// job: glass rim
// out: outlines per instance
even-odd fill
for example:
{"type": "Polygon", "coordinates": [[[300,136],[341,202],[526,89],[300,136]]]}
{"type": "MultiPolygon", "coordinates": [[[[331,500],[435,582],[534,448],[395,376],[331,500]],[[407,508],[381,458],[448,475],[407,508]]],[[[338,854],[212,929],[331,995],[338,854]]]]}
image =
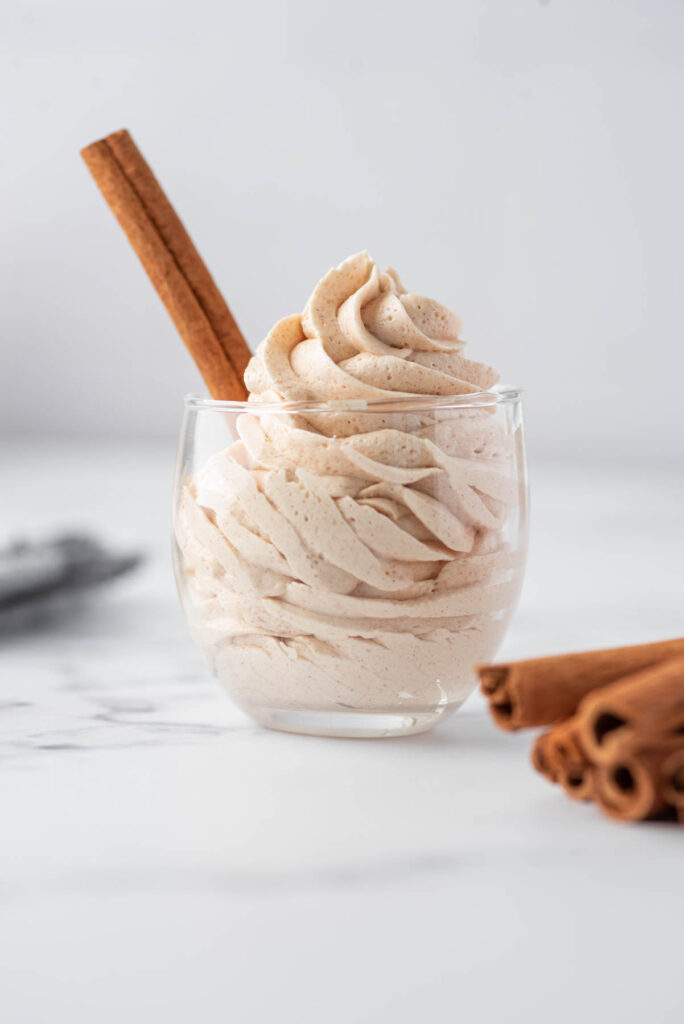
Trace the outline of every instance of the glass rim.
{"type": "Polygon", "coordinates": [[[271,402],[224,400],[213,399],[197,393],[190,393],[184,396],[184,405],[186,409],[232,413],[275,414],[300,413],[332,414],[370,412],[405,412],[488,407],[520,401],[524,389],[508,386],[500,386],[484,391],[443,396],[423,395],[398,395],[394,398],[372,399],[345,399],[329,401],[271,402]]]}

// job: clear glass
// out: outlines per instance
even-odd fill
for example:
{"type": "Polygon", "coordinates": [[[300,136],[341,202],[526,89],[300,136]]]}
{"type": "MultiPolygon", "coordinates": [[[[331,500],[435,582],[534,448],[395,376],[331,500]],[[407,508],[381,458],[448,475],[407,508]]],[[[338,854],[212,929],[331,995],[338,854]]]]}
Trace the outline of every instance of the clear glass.
{"type": "Polygon", "coordinates": [[[513,613],[522,583],[527,539],[527,489],[520,391],[497,389],[468,396],[305,405],[217,402],[191,395],[186,399],[174,491],[174,563],[180,597],[194,637],[218,679],[235,703],[261,725],[280,730],[330,736],[389,737],[426,731],[461,706],[476,684],[474,665],[493,659],[513,613]]]}

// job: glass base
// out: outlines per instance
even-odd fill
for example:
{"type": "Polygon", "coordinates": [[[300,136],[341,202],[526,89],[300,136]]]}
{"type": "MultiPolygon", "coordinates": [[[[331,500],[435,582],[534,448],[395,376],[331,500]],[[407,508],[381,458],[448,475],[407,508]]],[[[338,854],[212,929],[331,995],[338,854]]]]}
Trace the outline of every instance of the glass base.
{"type": "Polygon", "coordinates": [[[251,709],[247,712],[262,726],[274,730],[316,736],[347,738],[390,738],[420,734],[429,730],[459,708],[462,701],[436,710],[416,713],[347,711],[306,711],[266,708],[257,710],[251,709]]]}

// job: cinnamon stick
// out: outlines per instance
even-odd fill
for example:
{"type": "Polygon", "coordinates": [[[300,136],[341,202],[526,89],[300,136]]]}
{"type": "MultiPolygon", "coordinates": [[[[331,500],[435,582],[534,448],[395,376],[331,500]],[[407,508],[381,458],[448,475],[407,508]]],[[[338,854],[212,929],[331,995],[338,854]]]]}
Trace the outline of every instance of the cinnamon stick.
{"type": "Polygon", "coordinates": [[[661,778],[664,797],[669,804],[677,809],[680,818],[684,823],[684,737],[681,748],[668,755],[664,760],[661,771],[661,778]]]}
{"type": "Polygon", "coordinates": [[[483,692],[488,699],[493,718],[500,727],[510,731],[526,727],[546,725],[568,718],[574,713],[581,699],[594,689],[669,658],[684,654],[684,639],[674,639],[657,643],[540,658],[499,665],[482,666],[478,668],[483,692]]]}
{"type": "Polygon", "coordinates": [[[552,731],[545,731],[538,735],[531,749],[530,757],[533,767],[549,781],[553,783],[558,783],[558,773],[557,768],[550,755],[550,744],[552,737],[552,731]]]}
{"type": "Polygon", "coordinates": [[[595,777],[595,799],[604,812],[614,818],[633,821],[650,819],[666,815],[670,806],[662,783],[663,765],[669,755],[667,747],[655,746],[647,749],[628,750],[610,763],[597,766],[595,777]]]}
{"type": "Polygon", "coordinates": [[[532,758],[534,766],[552,781],[558,782],[570,797],[577,800],[591,800],[594,793],[594,768],[587,757],[580,740],[578,732],[578,722],[574,716],[539,737],[533,748],[532,758]]]}
{"type": "Polygon", "coordinates": [[[212,397],[227,400],[244,400],[248,396],[242,377],[250,355],[249,348],[217,286],[184,227],[153,173],[127,131],[122,129],[82,149],[82,156],[104,197],[118,220],[173,320],[206,383],[212,397]]]}
{"type": "Polygon", "coordinates": [[[656,746],[659,738],[680,736],[684,746],[684,656],[659,663],[587,695],[582,701],[577,714],[582,743],[590,759],[600,764],[608,764],[615,760],[617,749],[627,741],[637,738],[643,747],[650,741],[656,746]]]}

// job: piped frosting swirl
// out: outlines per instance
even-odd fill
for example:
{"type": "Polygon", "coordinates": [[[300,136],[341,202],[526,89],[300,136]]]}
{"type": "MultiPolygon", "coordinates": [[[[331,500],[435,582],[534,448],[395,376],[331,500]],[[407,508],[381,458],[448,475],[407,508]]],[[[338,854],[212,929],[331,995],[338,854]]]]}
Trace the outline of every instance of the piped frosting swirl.
{"type": "Polygon", "coordinates": [[[435,301],[406,291],[394,270],[381,272],[364,251],[329,271],[315,288],[302,314],[280,319],[259,346],[244,375],[252,403],[328,403],[327,411],[248,411],[236,421],[240,440],[214,457],[184,489],[176,532],[195,610],[213,644],[215,663],[249,678],[250,692],[268,686],[272,702],[306,703],[304,690],[331,704],[349,695],[349,661],[360,657],[356,706],[387,704],[387,673],[411,679],[431,664],[419,700],[438,692],[446,677],[474,661],[491,655],[520,586],[520,555],[503,542],[505,525],[518,499],[511,440],[490,408],[469,408],[421,413],[406,411],[395,399],[474,394],[491,388],[499,377],[492,368],[464,357],[460,318],[435,301]],[[373,402],[390,404],[387,413],[372,410],[373,402]],[[269,678],[280,669],[283,691],[269,678]]]}
{"type": "Polygon", "coordinates": [[[259,346],[245,373],[245,381],[252,397],[293,402],[355,400],[379,401],[394,397],[438,396],[474,393],[492,388],[499,376],[490,366],[467,359],[463,354],[460,319],[437,301],[406,291],[394,270],[380,272],[369,255],[362,251],[328,272],[315,288],[302,315],[286,317],[277,323],[259,346]]]}

